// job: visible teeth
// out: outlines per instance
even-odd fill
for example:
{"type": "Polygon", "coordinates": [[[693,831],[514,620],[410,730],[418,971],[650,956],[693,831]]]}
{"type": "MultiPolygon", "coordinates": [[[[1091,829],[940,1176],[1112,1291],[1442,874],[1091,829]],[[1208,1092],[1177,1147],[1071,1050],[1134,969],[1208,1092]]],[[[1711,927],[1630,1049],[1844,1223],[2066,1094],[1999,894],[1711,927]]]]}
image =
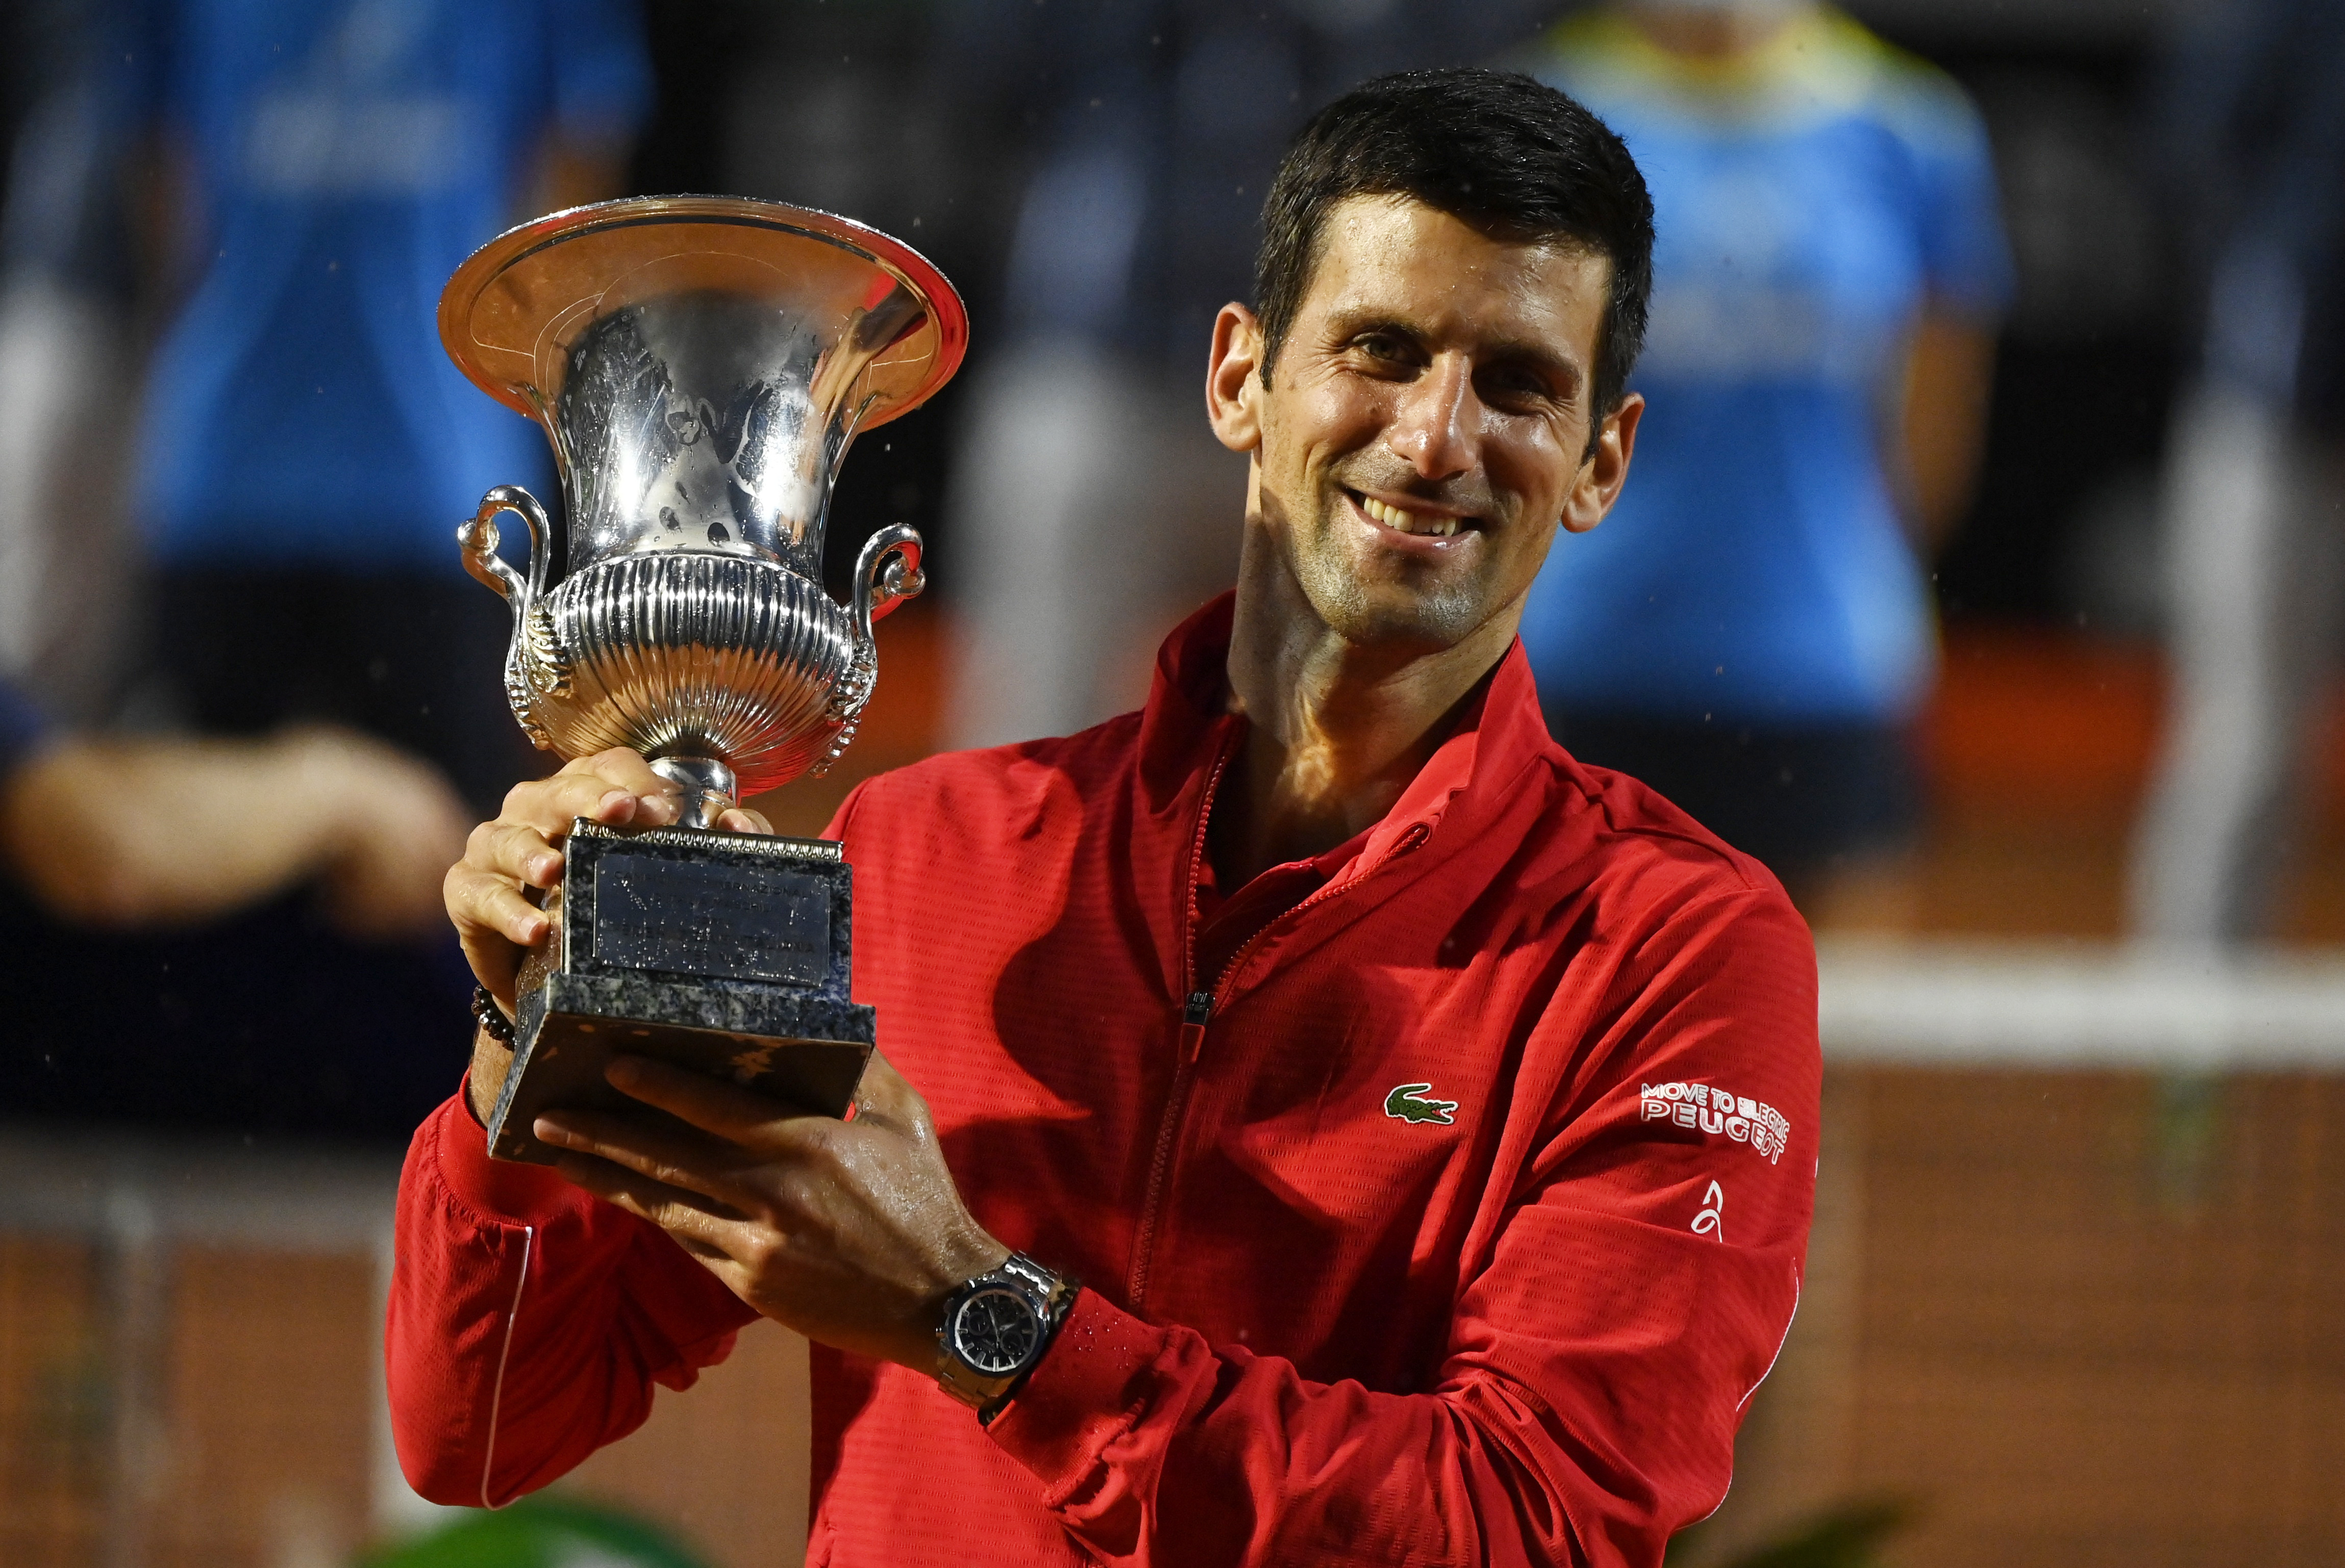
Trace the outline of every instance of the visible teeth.
{"type": "Polygon", "coordinates": [[[1388,505],[1371,497],[1362,496],[1361,502],[1364,511],[1374,520],[1396,531],[1416,535],[1447,537],[1456,534],[1458,520],[1454,517],[1427,517],[1388,505]]]}

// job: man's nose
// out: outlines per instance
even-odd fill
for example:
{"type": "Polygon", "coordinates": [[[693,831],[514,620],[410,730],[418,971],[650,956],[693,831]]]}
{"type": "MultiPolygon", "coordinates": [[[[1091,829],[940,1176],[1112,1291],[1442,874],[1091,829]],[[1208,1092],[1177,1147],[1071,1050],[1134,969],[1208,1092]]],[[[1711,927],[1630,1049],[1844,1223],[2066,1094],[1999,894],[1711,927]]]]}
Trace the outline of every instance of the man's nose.
{"type": "Polygon", "coordinates": [[[1409,462],[1419,477],[1430,481],[1449,480],[1470,470],[1476,463],[1480,408],[1473,389],[1470,369],[1461,357],[1440,356],[1406,389],[1386,438],[1388,448],[1409,462]]]}

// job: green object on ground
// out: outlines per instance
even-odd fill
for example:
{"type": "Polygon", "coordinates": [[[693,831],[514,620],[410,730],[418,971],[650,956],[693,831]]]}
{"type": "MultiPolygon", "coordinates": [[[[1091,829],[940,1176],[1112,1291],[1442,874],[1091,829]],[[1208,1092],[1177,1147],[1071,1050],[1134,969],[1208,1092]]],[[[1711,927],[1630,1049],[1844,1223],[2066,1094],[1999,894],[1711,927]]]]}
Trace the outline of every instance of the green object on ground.
{"type": "Polygon", "coordinates": [[[1792,1525],[1773,1541],[1722,1557],[1699,1552],[1700,1529],[1683,1533],[1671,1543],[1668,1559],[1675,1564],[1697,1557],[1709,1568],[1869,1568],[1879,1562],[1878,1550],[1884,1541],[1911,1521],[1913,1509],[1897,1500],[1870,1500],[1843,1503],[1792,1525]]]}
{"type": "Polygon", "coordinates": [[[661,1531],[633,1517],[605,1508],[563,1500],[530,1498],[497,1512],[479,1511],[421,1537],[411,1539],[360,1559],[360,1568],[708,1568],[707,1564],[661,1531]]]}

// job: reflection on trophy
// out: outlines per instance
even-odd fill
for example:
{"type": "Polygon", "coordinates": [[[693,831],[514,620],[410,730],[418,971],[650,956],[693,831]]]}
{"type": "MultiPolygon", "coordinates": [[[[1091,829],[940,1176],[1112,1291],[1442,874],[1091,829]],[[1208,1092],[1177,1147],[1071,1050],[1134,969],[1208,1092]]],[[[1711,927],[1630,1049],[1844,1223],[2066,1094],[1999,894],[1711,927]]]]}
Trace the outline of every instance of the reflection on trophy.
{"type": "Polygon", "coordinates": [[[855,435],[917,407],[951,377],[966,348],[961,300],[932,265],[899,242],[839,217],[774,204],[719,197],[649,197],[581,207],[513,229],[467,258],[442,292],[439,328],[448,353],[477,386],[540,422],[552,440],[563,491],[562,528],[519,486],[495,487],[458,533],[467,569],[510,601],[514,624],[503,677],[516,717],[537,745],[571,758],[626,745],[682,790],[684,813],[676,828],[625,832],[577,822],[568,845],[554,940],[523,970],[513,1065],[488,1131],[493,1155],[550,1163],[529,1127],[550,1106],[625,1105],[601,1076],[614,1050],[662,1055],[821,1112],[844,1113],[875,1039],[873,1012],[848,998],[851,875],[835,843],[716,832],[712,824],[736,799],[827,768],[848,744],[877,677],[873,623],[922,588],[919,535],[899,523],[864,546],[844,608],[820,587],[824,519],[839,462],[855,435]],[[531,537],[526,572],[498,556],[497,516],[520,515],[531,537]]]}

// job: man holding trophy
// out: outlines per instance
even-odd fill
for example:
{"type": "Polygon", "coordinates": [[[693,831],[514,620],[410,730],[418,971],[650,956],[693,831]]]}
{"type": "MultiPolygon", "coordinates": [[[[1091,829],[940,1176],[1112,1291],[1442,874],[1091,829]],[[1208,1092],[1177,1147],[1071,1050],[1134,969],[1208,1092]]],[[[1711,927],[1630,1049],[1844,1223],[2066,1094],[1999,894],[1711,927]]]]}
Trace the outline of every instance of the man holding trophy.
{"type": "Polygon", "coordinates": [[[885,237],[794,209],[609,204],[517,230],[459,272],[442,329],[475,379],[549,422],[569,486],[565,577],[549,583],[543,521],[527,577],[492,556],[494,515],[528,499],[493,492],[465,546],[516,605],[507,684],[525,724],[575,759],[479,829],[446,894],[484,992],[468,1086],[420,1130],[403,1179],[390,1338],[393,1421],[408,1477],[429,1498],[492,1506],[547,1482],[645,1419],[655,1383],[683,1389],[762,1315],[814,1341],[814,1563],[1659,1563],[1669,1535],[1722,1499],[1741,1412],[1771,1363],[1797,1300],[1817,1152],[1814,967],[1807,933],[1769,875],[1631,780],[1579,766],[1548,740],[1514,628],[1549,545],[1600,521],[1626,478],[1642,401],[1624,385],[1642,332],[1652,230],[1642,181],[1619,140],[1570,99],[1522,77],[1456,70],[1381,78],[1321,111],[1284,160],[1266,206],[1257,307],[1222,309],[1208,361],[1208,415],[1252,474],[1239,586],[1172,634],[1147,708],[1075,736],[936,758],[859,786],[821,842],[771,841],[733,796],[838,744],[871,682],[869,619],[918,585],[916,541],[882,535],[858,568],[851,613],[764,577],[807,565],[829,468],[854,430],[918,402],[958,358],[959,310],[943,281],[885,237]]]}

